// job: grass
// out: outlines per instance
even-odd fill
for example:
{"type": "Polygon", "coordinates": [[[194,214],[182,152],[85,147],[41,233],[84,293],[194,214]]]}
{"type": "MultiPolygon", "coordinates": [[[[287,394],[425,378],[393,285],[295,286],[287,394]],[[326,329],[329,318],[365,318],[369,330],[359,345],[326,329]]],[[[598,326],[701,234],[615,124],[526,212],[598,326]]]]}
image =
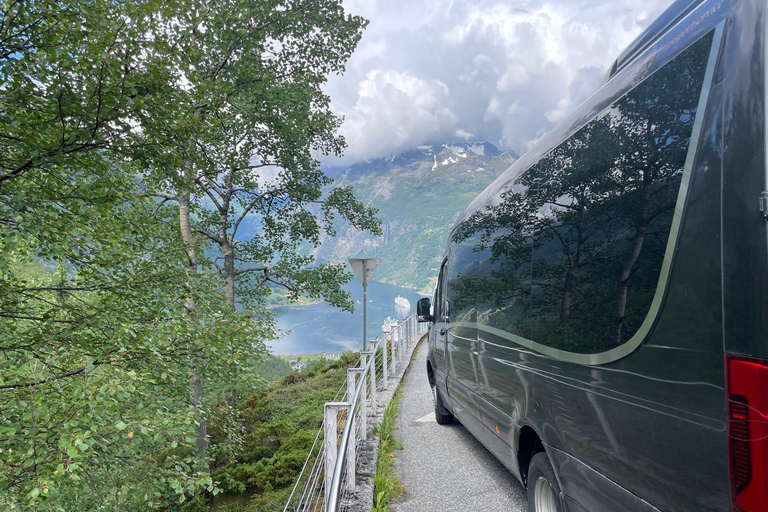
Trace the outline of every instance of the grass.
{"type": "Polygon", "coordinates": [[[399,404],[402,393],[402,382],[385,412],[382,422],[377,429],[380,435],[380,442],[376,472],[374,479],[374,497],[375,505],[370,512],[389,512],[388,504],[390,500],[402,494],[404,490],[394,471],[394,450],[402,450],[402,445],[394,438],[393,433],[395,426],[395,422],[399,414],[399,404]]]}

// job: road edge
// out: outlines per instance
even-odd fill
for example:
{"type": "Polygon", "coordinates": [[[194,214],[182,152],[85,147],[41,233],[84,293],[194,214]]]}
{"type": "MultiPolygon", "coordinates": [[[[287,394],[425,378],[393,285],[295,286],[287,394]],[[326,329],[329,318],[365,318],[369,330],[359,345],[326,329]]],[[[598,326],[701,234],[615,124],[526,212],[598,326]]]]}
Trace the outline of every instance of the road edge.
{"type": "Polygon", "coordinates": [[[407,363],[397,368],[397,374],[393,377],[397,380],[398,384],[378,395],[376,411],[369,417],[368,428],[369,432],[368,439],[362,443],[358,457],[358,466],[356,470],[356,490],[343,500],[343,506],[339,508],[351,512],[372,512],[375,506],[374,481],[377,472],[379,451],[381,442],[381,437],[378,429],[383,421],[386,411],[396,394],[401,391],[419,348],[427,337],[426,332],[417,342],[407,349],[407,363]]]}

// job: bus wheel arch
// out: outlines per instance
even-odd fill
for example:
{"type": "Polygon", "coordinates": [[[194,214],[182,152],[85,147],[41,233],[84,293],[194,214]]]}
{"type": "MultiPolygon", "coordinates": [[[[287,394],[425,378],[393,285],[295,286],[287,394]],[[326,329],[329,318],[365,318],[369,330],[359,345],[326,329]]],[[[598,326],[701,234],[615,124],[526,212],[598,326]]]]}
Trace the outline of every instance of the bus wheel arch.
{"type": "Polygon", "coordinates": [[[536,453],[545,452],[543,444],[539,435],[532,427],[526,425],[521,428],[518,438],[517,449],[517,459],[521,478],[524,485],[529,485],[527,480],[530,463],[536,453]]]}

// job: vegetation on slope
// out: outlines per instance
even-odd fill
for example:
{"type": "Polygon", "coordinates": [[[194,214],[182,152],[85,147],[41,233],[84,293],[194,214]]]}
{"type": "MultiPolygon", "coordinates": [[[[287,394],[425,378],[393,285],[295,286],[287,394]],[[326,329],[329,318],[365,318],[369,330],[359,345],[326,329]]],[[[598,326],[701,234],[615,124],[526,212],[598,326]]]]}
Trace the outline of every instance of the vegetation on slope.
{"type": "Polygon", "coordinates": [[[270,354],[262,359],[254,362],[254,371],[262,380],[269,383],[284,377],[293,371],[287,359],[270,354]]]}
{"type": "Polygon", "coordinates": [[[390,500],[402,494],[404,490],[394,471],[394,450],[402,450],[402,445],[394,438],[395,422],[399,414],[399,404],[402,394],[402,383],[385,411],[382,422],[378,428],[378,432],[380,436],[380,443],[376,471],[374,478],[374,506],[370,512],[388,512],[390,500]]]}
{"type": "Polygon", "coordinates": [[[323,419],[324,402],[333,400],[346,378],[346,369],[358,363],[359,355],[355,353],[345,353],[339,361],[328,362],[321,360],[315,361],[301,373],[293,372],[246,397],[238,407],[243,433],[243,446],[229,457],[217,460],[212,471],[213,478],[220,482],[225,493],[216,499],[216,510],[257,512],[282,510],[323,419]]]}

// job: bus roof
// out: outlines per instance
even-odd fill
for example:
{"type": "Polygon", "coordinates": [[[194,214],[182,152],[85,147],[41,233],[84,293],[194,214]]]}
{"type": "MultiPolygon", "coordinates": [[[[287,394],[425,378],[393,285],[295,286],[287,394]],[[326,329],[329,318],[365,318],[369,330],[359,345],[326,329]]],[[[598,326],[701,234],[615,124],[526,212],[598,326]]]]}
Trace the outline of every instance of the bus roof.
{"type": "Polygon", "coordinates": [[[689,14],[706,0],[677,0],[656,19],[622,51],[610,67],[605,79],[604,83],[611,79],[616,73],[634,60],[647,48],[656,40],[682,19],[689,14]]]}

